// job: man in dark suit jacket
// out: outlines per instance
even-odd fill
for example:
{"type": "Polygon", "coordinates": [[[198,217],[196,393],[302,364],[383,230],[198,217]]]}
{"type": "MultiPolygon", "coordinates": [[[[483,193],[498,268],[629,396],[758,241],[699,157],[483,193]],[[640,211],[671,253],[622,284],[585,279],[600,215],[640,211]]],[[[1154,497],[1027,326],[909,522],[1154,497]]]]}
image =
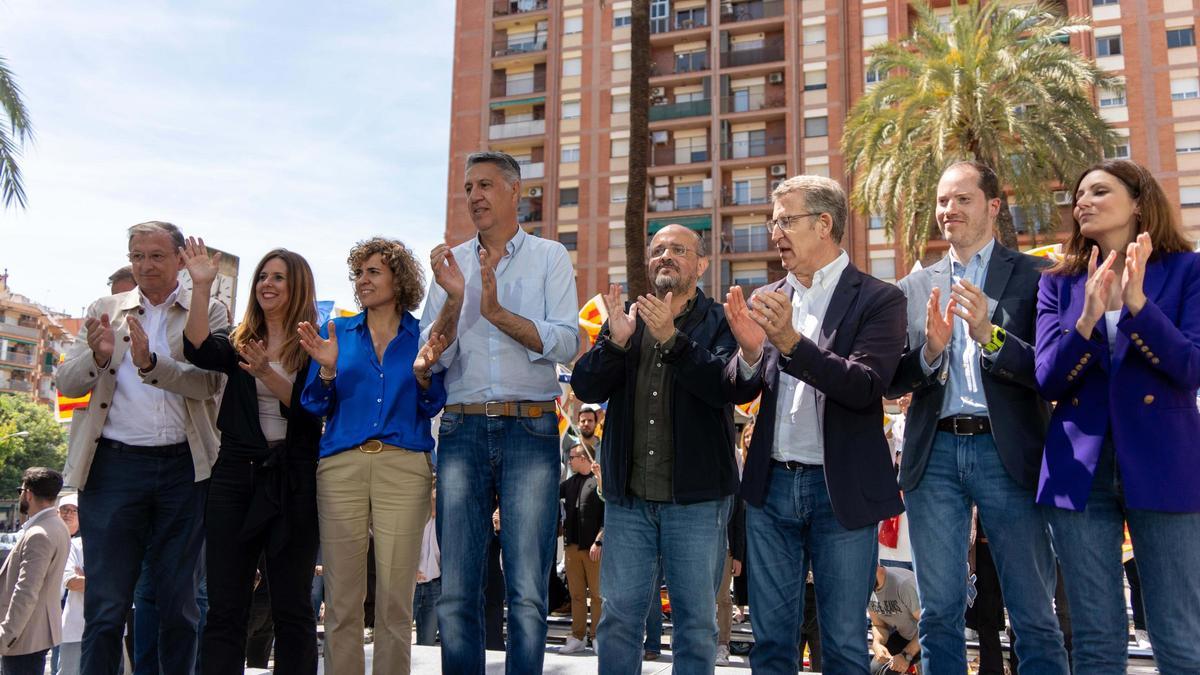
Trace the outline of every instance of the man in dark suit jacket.
{"type": "Polygon", "coordinates": [[[817,596],[825,669],[835,673],[868,673],[869,655],[864,637],[866,606],[874,586],[878,522],[903,511],[883,427],[882,396],[904,345],[904,298],[896,288],[857,270],[840,246],[848,211],[844,191],[834,180],[815,176],[797,176],[782,183],[773,194],[774,211],[770,232],[789,277],[757,290],[748,308],[739,287],[729,292],[726,313],[741,352],[725,369],[739,399],[762,392],[761,409],[743,475],[741,493],[746,502],[747,563],[755,645],[750,655],[754,672],[795,673],[799,667],[798,636],[803,612],[806,569],[811,563],[817,596]]]}
{"type": "Polygon", "coordinates": [[[907,418],[900,480],[910,521],[910,534],[922,608],[920,626],[922,652],[930,672],[966,672],[964,629],[967,557],[972,502],[976,505],[995,560],[1014,631],[1022,673],[1067,673],[1067,657],[1052,605],[1055,583],[1054,559],[1043,518],[1033,503],[1049,409],[1035,391],[1033,348],[1038,280],[1045,261],[1010,250],[995,242],[993,231],[1000,204],[1000,188],[994,171],[978,162],[957,162],[944,171],[938,185],[935,217],[951,249],[944,259],[901,280],[908,307],[908,344],[888,391],[889,398],[913,393],[907,418]]]}

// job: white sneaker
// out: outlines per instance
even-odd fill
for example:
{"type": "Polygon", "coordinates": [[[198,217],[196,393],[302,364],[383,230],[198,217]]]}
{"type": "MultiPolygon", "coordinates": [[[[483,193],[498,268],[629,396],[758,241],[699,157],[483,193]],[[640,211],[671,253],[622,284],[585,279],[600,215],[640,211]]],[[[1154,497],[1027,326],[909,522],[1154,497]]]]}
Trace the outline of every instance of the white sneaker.
{"type": "Polygon", "coordinates": [[[729,647],[726,645],[718,645],[716,653],[715,664],[717,666],[727,666],[731,664],[729,658],[730,656],[729,647]]]}
{"type": "Polygon", "coordinates": [[[1148,633],[1145,629],[1135,629],[1135,640],[1139,648],[1144,649],[1151,649],[1151,644],[1148,633]]]}
{"type": "Polygon", "coordinates": [[[572,636],[568,636],[564,645],[559,651],[560,654],[574,654],[585,650],[586,644],[584,640],[577,639],[572,636]]]}

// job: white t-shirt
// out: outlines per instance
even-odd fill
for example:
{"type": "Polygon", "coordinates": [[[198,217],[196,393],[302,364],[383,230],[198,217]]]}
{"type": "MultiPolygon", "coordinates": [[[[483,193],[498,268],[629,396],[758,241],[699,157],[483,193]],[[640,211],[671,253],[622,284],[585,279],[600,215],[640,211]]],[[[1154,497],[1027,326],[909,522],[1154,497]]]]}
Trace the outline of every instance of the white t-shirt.
{"type": "Polygon", "coordinates": [[[75,537],[71,539],[67,562],[64,569],[62,587],[67,596],[62,615],[62,643],[81,642],[85,626],[84,611],[84,591],[66,591],[66,583],[77,576],[76,569],[84,570],[84,564],[82,542],[82,537],[75,537]]]}

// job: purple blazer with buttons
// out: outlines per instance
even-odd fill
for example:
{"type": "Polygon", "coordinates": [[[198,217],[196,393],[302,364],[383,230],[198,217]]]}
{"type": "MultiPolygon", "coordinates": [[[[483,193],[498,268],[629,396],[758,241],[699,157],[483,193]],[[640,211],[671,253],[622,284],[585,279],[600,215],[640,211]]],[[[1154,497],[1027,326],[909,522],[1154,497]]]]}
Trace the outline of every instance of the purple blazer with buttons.
{"type": "Polygon", "coordinates": [[[1106,323],[1101,319],[1088,339],[1074,328],[1084,306],[1086,275],[1067,276],[1048,274],[1041,279],[1039,288],[1036,351],[1036,380],[1044,398],[1057,402],[1048,431],[1037,495],[1037,503],[1073,510],[1084,510],[1105,436],[1111,432],[1127,507],[1135,509],[1171,512],[1200,512],[1200,415],[1195,396],[1200,384],[1200,253],[1164,254],[1147,266],[1144,282],[1147,303],[1135,317],[1124,308],[1117,324],[1115,353],[1110,354],[1106,323]]]}

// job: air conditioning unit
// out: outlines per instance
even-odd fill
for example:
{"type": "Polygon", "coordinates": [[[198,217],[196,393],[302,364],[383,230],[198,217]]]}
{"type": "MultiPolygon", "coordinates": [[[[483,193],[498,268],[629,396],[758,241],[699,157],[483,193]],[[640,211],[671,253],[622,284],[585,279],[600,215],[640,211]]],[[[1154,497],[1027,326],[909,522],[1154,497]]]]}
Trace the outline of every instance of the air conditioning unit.
{"type": "Polygon", "coordinates": [[[664,130],[652,132],[652,140],[654,144],[659,145],[663,145],[667,143],[669,139],[668,131],[664,130]]]}
{"type": "Polygon", "coordinates": [[[650,91],[651,98],[658,98],[665,97],[665,87],[653,87],[650,91]]]}
{"type": "Polygon", "coordinates": [[[528,191],[529,197],[540,197],[542,194],[542,187],[531,187],[528,191]]]}
{"type": "Polygon", "coordinates": [[[779,71],[769,73],[767,79],[768,83],[773,84],[782,84],[784,80],[784,73],[779,71]]]}
{"type": "Polygon", "coordinates": [[[1059,206],[1069,206],[1073,203],[1070,194],[1066,191],[1059,190],[1053,192],[1054,203],[1059,206]]]}
{"type": "Polygon", "coordinates": [[[770,167],[770,172],[771,176],[778,177],[786,176],[787,171],[785,164],[777,164],[770,167]]]}
{"type": "Polygon", "coordinates": [[[770,193],[773,193],[775,189],[779,187],[779,185],[783,183],[784,179],[781,178],[771,181],[770,186],[770,193]]]}

